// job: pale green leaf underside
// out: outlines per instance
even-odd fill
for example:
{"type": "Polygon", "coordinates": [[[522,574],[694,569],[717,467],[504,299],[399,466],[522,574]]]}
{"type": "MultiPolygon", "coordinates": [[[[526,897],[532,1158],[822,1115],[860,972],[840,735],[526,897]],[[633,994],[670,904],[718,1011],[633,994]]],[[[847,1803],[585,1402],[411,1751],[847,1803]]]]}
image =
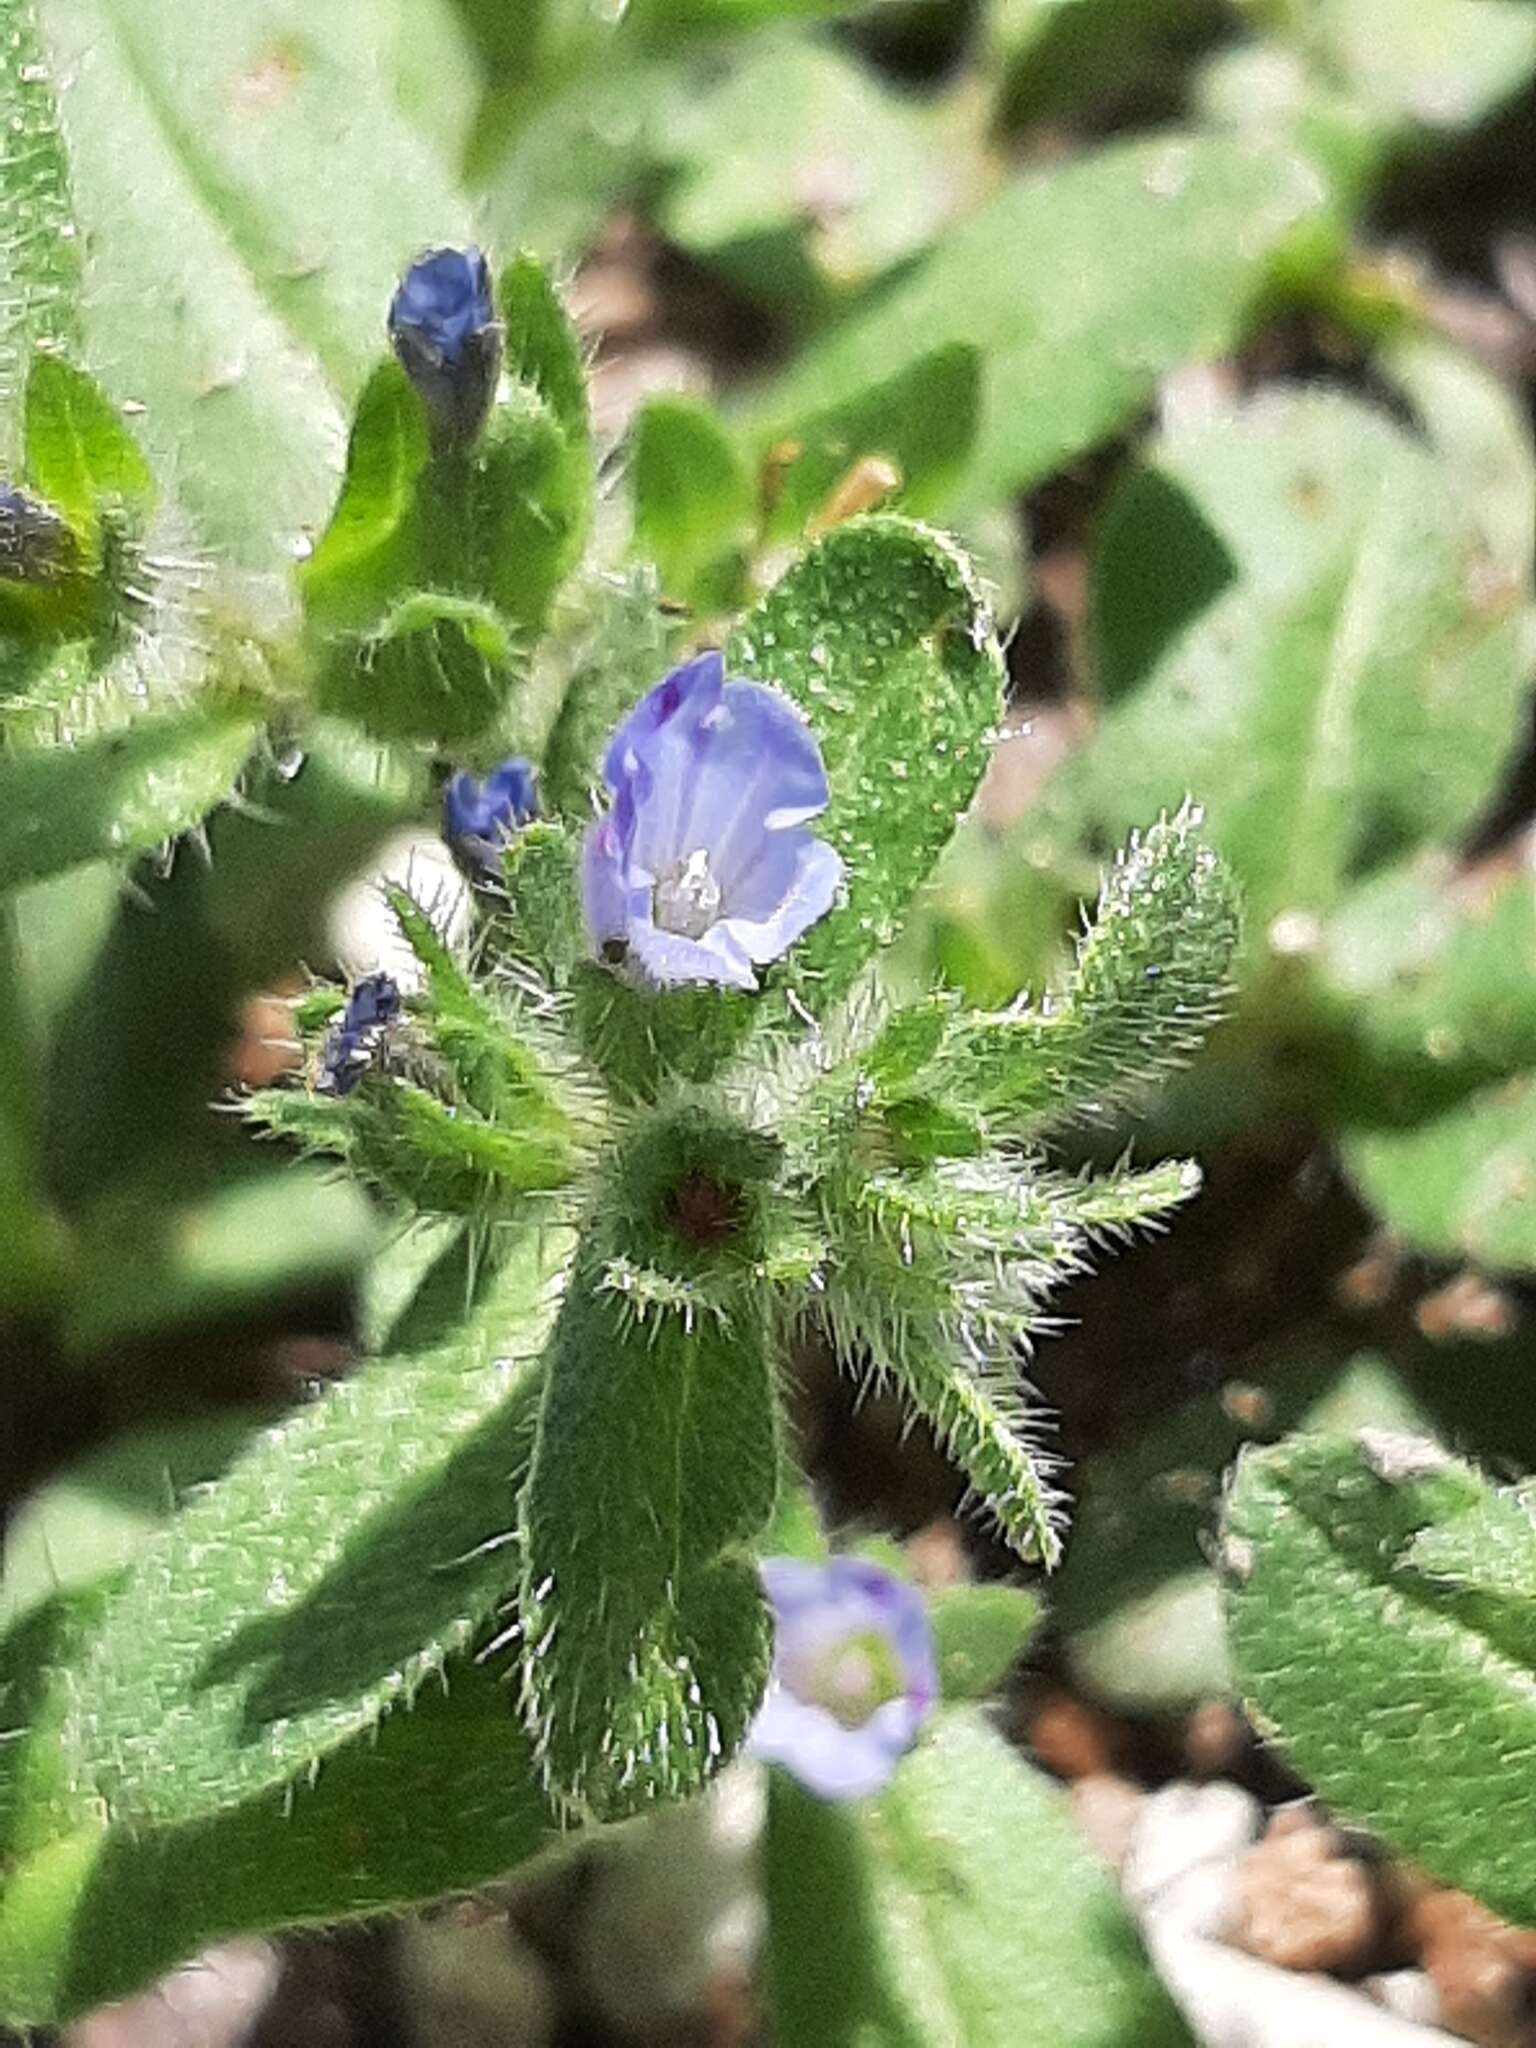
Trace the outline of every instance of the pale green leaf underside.
{"type": "Polygon", "coordinates": [[[68,141],[77,214],[91,251],[83,313],[88,360],[115,399],[145,406],[144,436],[161,474],[202,540],[244,567],[273,570],[290,561],[294,532],[322,520],[341,451],[342,413],[378,353],[388,299],[400,270],[424,244],[468,238],[466,205],[392,96],[386,16],[359,0],[344,0],[305,17],[301,28],[276,0],[229,7],[177,3],[145,8],[130,0],[43,0],[42,17],[68,141]],[[131,204],[125,204],[124,166],[132,166],[131,204]]]}

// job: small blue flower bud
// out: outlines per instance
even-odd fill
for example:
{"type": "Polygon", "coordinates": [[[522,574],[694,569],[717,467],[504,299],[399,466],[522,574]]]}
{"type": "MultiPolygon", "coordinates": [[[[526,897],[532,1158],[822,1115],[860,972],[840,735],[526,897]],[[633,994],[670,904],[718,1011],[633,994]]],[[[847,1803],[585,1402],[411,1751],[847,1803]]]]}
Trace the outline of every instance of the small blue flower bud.
{"type": "Polygon", "coordinates": [[[481,781],[462,770],[449,778],[442,791],[442,835],[460,868],[473,880],[500,880],[503,849],[516,832],[538,814],[536,770],[527,759],[517,756],[508,758],[481,781]]]}
{"type": "Polygon", "coordinates": [[[0,579],[34,584],[58,581],[78,565],[78,552],[75,537],[64,520],[52,508],[11,485],[0,483],[0,579]]]}
{"type": "Polygon", "coordinates": [[[338,1096],[351,1093],[367,1069],[386,1030],[399,1013],[400,991],[391,977],[382,973],[363,978],[353,986],[346,1004],[323,1049],[315,1091],[338,1096]]]}
{"type": "Polygon", "coordinates": [[[388,310],[388,332],[396,354],[426,405],[439,441],[446,445],[465,447],[477,436],[493,401],[501,358],[501,329],[496,319],[489,267],[480,249],[445,247],[426,252],[404,275],[388,310]]]}

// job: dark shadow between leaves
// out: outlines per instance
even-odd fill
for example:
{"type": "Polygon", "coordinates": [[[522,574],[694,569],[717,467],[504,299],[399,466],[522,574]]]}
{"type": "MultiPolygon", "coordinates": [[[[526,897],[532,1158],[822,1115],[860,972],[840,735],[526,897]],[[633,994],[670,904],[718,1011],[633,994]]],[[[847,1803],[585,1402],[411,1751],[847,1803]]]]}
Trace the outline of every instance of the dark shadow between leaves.
{"type": "Polygon", "coordinates": [[[1108,702],[1128,693],[1145,681],[1166,651],[1237,578],[1238,563],[1192,499],[1162,471],[1145,466],[1132,469],[1116,492],[1106,513],[1090,602],[1099,687],[1108,702]]]}

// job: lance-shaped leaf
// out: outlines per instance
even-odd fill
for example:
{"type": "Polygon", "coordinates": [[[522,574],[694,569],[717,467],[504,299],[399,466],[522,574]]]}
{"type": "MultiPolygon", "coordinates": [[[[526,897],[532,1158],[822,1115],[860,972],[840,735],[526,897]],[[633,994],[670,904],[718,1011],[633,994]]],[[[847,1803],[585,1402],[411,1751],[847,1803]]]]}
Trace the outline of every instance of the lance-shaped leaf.
{"type": "Polygon", "coordinates": [[[331,518],[311,557],[300,566],[299,584],[308,618],[322,628],[359,630],[373,623],[417,575],[422,549],[418,485],[430,459],[430,432],[424,405],[401,365],[392,359],[379,365],[363,390],[353,422],[340,494],[331,518]]]}
{"type": "Polygon", "coordinates": [[[1354,1437],[1296,1438],[1241,1459],[1224,1515],[1222,1544],[1229,1636],[1239,1684],[1301,1772],[1338,1814],[1366,1825],[1445,1882],[1470,1891],[1507,1916],[1528,1925],[1536,1916],[1536,1889],[1522,1829],[1506,1822],[1531,1794],[1536,1731],[1532,1673],[1536,1670],[1536,1544],[1529,1498],[1501,1492],[1427,1438],[1367,1429],[1354,1437]]]}
{"type": "MultiPolygon", "coordinates": [[[[71,1781],[92,1787],[124,1824],[190,1824],[286,1782],[411,1698],[469,1638],[517,1574],[507,1549],[520,1471],[528,1454],[540,1364],[567,1246],[558,1231],[521,1238],[462,1325],[420,1353],[379,1361],[260,1438],[222,1480],[189,1503],[114,1591],[77,1673],[61,1745],[71,1781]]],[[[475,1298],[466,1271],[465,1306],[475,1298]]]]}
{"type": "Polygon", "coordinates": [[[1200,835],[1201,814],[1188,806],[1130,840],[1106,878],[1094,913],[1078,943],[1074,972],[1062,993],[997,1014],[955,1012],[948,1018],[931,1064],[912,1085],[976,1110],[1010,1134],[1035,1133],[1066,1121],[1109,1117],[1194,1053],[1222,1012],[1241,924],[1232,876],[1200,835]]]}
{"type": "Polygon", "coordinates": [[[761,1244],[757,1182],[768,1162],[760,1140],[702,1115],[685,1115],[644,1125],[614,1171],[551,1345],[536,1451],[523,1502],[522,1668],[524,1711],[550,1792],[567,1808],[608,1819],[699,1788],[738,1748],[767,1681],[771,1631],[754,1567],[740,1551],[769,1521],[779,1468],[776,1400],[763,1311],[749,1274],[761,1244]]]}
{"type": "Polygon", "coordinates": [[[0,212],[10,227],[0,241],[0,459],[13,470],[19,451],[19,397],[27,363],[36,345],[74,349],[79,343],[80,246],[69,187],[68,159],[60,132],[53,84],[44,56],[34,0],[4,0],[0,8],[0,119],[7,142],[0,168],[0,212]]]}
{"type": "Polygon", "coordinates": [[[84,862],[145,852],[195,825],[231,792],[260,729],[248,712],[237,710],[161,715],[63,747],[16,753],[0,761],[0,889],[12,889],[84,862]]]}
{"type": "Polygon", "coordinates": [[[816,829],[835,846],[845,861],[847,901],[809,932],[795,953],[803,1000],[820,1012],[847,989],[868,955],[898,932],[911,900],[973,797],[1002,706],[1002,670],[989,617],[965,559],[940,536],[894,517],[876,516],[837,527],[795,565],[733,635],[726,652],[727,672],[776,684],[801,706],[817,735],[828,772],[832,801],[816,829]]]}
{"type": "Polygon", "coordinates": [[[101,1594],[46,1606],[0,1643],[0,1705],[8,1735],[0,1786],[8,1874],[0,1900],[0,2011],[8,2022],[29,2026],[58,2025],[105,2001],[123,1997],[212,1942],[234,1935],[399,1909],[495,1878],[544,1847],[552,1832],[525,1738],[507,1709],[505,1689],[486,1673],[463,1665],[373,1732],[333,1752],[311,1782],[251,1796],[193,1821],[122,1823],[87,1779],[62,1785],[55,1773],[60,1723],[101,1594]]]}
{"type": "Polygon", "coordinates": [[[64,515],[80,540],[95,547],[104,511],[118,506],[142,516],[150,510],[154,495],[154,482],[144,456],[120,416],[90,378],[59,356],[40,354],[32,362],[25,393],[25,458],[28,477],[41,494],[64,515]]]}
{"type": "Polygon", "coordinates": [[[782,2048],[911,2048],[941,2043],[986,2048],[1071,2041],[1076,2048],[1188,2048],[1190,2036],[1155,1974],[1107,1872],[1079,1837],[1059,1789],[1021,1760],[974,1710],[944,1709],[883,1792],[872,1800],[843,1806],[818,1802],[779,1771],[772,1774],[765,1851],[768,1928],[767,1976],[774,2037],[782,2048]]]}

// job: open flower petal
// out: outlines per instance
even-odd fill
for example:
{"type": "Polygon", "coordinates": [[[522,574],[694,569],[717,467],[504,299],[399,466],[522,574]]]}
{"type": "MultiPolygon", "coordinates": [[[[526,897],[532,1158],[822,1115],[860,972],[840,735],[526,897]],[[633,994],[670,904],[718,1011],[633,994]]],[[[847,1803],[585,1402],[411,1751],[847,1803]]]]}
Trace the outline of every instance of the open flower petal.
{"type": "Polygon", "coordinates": [[[778,959],[836,900],[842,877],[841,857],[808,827],[829,801],[828,782],[813,732],[791,704],[763,684],[727,679],[718,651],[683,663],[650,692],[617,729],[607,749],[603,769],[613,806],[587,833],[583,881],[586,918],[595,949],[607,959],[621,954],[648,982],[664,986],[699,982],[751,990],[758,985],[752,969],[778,959]]]}
{"type": "Polygon", "coordinates": [[[930,1715],[939,1693],[933,1640],[921,1597],[912,1586],[864,1559],[840,1557],[819,1565],[789,1558],[765,1559],[760,1570],[776,1619],[775,1655],[769,1687],[748,1742],[750,1752],[763,1761],[782,1764],[818,1797],[835,1800],[866,1797],[882,1788],[930,1715]]]}

